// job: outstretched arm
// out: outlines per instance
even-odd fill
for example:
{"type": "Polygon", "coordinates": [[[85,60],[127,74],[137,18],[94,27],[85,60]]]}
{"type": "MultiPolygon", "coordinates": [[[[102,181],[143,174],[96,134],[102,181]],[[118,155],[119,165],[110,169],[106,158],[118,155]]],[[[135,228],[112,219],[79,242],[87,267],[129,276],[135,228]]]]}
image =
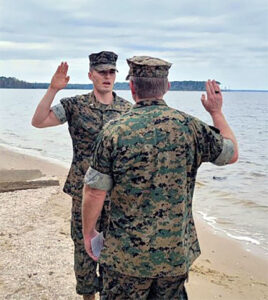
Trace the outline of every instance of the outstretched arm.
{"type": "Polygon", "coordinates": [[[52,126],[60,125],[61,123],[55,115],[51,109],[51,105],[58,91],[66,87],[70,78],[67,74],[68,70],[68,65],[66,62],[62,62],[58,67],[55,73],[52,78],[50,85],[46,93],[38,105],[32,119],[32,124],[34,127],[41,128],[52,126]]]}
{"type": "Polygon", "coordinates": [[[206,83],[206,87],[207,97],[203,94],[201,100],[204,107],[207,110],[211,116],[215,127],[219,129],[223,137],[232,141],[234,145],[234,154],[232,158],[229,162],[229,164],[236,162],[238,158],[238,145],[235,136],[227,122],[222,112],[222,109],[223,99],[219,85],[217,84],[215,80],[210,81],[209,79],[206,83]]]}

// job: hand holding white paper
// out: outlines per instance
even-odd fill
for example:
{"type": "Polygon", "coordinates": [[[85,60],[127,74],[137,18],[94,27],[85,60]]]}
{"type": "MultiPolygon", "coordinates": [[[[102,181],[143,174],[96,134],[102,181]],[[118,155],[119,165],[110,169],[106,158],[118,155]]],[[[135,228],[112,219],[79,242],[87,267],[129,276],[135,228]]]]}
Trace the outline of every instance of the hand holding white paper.
{"type": "Polygon", "coordinates": [[[100,233],[93,238],[92,238],[91,242],[91,246],[92,250],[94,256],[99,257],[100,255],[100,253],[103,247],[104,238],[103,236],[103,232],[100,232],[100,233]]]}

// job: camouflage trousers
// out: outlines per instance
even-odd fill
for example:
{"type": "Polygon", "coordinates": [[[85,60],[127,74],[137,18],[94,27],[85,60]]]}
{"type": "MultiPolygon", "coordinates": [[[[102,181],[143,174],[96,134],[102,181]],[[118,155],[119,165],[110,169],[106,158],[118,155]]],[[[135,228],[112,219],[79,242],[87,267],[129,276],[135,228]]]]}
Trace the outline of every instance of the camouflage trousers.
{"type": "Polygon", "coordinates": [[[142,278],[126,276],[122,274],[103,268],[103,289],[101,295],[101,300],[131,300],[129,299],[142,300],[148,299],[155,300],[186,300],[188,299],[184,283],[187,278],[187,275],[179,277],[146,278],[142,278]]]}
{"type": "MultiPolygon", "coordinates": [[[[99,277],[97,274],[97,263],[92,260],[88,255],[84,247],[83,237],[82,230],[82,218],[81,211],[82,201],[82,197],[76,197],[78,196],[72,198],[72,206],[71,229],[71,236],[74,243],[74,270],[76,278],[76,290],[77,294],[82,295],[92,295],[102,290],[102,269],[103,268],[99,267],[99,277]]],[[[102,214],[97,223],[96,229],[99,231],[103,231],[107,228],[108,222],[108,217],[109,201],[105,200],[104,208],[102,214]]]]}

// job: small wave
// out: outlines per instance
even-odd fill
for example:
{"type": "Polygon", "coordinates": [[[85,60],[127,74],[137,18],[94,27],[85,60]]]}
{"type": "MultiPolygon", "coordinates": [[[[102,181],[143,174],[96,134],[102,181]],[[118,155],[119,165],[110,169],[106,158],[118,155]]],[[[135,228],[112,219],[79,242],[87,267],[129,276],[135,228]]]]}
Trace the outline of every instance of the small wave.
{"type": "Polygon", "coordinates": [[[217,219],[217,223],[221,225],[231,225],[234,224],[230,221],[222,219],[217,219]]]}
{"type": "Polygon", "coordinates": [[[66,161],[63,159],[60,160],[49,156],[45,155],[47,152],[42,149],[39,151],[33,150],[33,148],[30,148],[15,146],[5,143],[0,143],[0,146],[15,152],[28,155],[54,163],[58,165],[60,165],[66,168],[69,168],[70,166],[70,162],[66,161]]]}
{"type": "Polygon", "coordinates": [[[267,174],[259,172],[252,172],[249,174],[255,177],[266,177],[267,175],[267,174]]]}
{"type": "Polygon", "coordinates": [[[236,235],[232,234],[228,231],[219,226],[216,225],[218,224],[222,224],[223,226],[222,222],[218,222],[218,220],[214,217],[209,216],[205,213],[201,211],[197,211],[197,213],[201,215],[204,220],[215,230],[219,232],[222,232],[230,238],[242,241],[251,243],[256,245],[260,245],[261,244],[260,241],[257,240],[253,238],[246,236],[236,235]]]}
{"type": "Polygon", "coordinates": [[[238,204],[243,206],[246,207],[261,209],[268,209],[268,206],[262,204],[262,205],[259,204],[251,200],[239,200],[241,201],[236,201],[235,204],[238,204]]]}
{"type": "Polygon", "coordinates": [[[259,166],[263,166],[263,163],[258,163],[260,162],[250,160],[246,160],[242,158],[240,158],[239,161],[239,167],[241,167],[243,172],[245,172],[244,167],[245,163],[247,165],[251,165],[259,167],[259,166]]]}
{"type": "Polygon", "coordinates": [[[7,130],[6,132],[3,132],[3,135],[8,136],[17,137],[21,137],[19,135],[11,131],[7,130]]]}
{"type": "Polygon", "coordinates": [[[211,225],[216,224],[216,219],[215,217],[209,216],[205,213],[201,211],[197,211],[197,213],[201,215],[204,220],[211,225]]]}
{"type": "Polygon", "coordinates": [[[41,152],[44,150],[40,148],[30,147],[19,145],[18,146],[19,148],[27,150],[32,150],[36,151],[41,152]]]}
{"type": "Polygon", "coordinates": [[[205,186],[207,184],[205,182],[197,181],[196,184],[197,187],[205,186]]]}
{"type": "Polygon", "coordinates": [[[256,245],[260,245],[260,242],[257,240],[250,237],[244,236],[237,236],[229,233],[229,232],[223,231],[227,234],[226,235],[232,238],[237,240],[249,242],[256,245]]]}

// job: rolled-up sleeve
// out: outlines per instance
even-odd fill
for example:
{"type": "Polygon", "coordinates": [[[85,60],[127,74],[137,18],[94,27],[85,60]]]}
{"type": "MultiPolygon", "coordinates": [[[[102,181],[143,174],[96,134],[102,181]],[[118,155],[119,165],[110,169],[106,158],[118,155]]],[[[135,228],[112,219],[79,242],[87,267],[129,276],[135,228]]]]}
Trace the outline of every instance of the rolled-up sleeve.
{"type": "Polygon", "coordinates": [[[65,110],[62,104],[60,103],[61,104],[54,105],[51,109],[54,113],[57,118],[62,124],[66,122],[67,120],[65,110]]]}
{"type": "Polygon", "coordinates": [[[107,191],[111,190],[114,184],[113,180],[112,167],[112,162],[111,155],[113,146],[110,137],[109,131],[105,131],[106,125],[103,131],[102,130],[98,137],[94,146],[93,156],[92,157],[90,166],[85,176],[84,181],[85,184],[93,188],[107,191]]]}
{"type": "Polygon", "coordinates": [[[112,189],[113,185],[113,182],[112,177],[106,174],[104,174],[90,167],[86,173],[84,180],[84,183],[92,188],[108,191],[112,189]]]}
{"type": "Polygon", "coordinates": [[[223,141],[223,145],[222,150],[218,157],[217,157],[215,161],[211,162],[214,164],[220,166],[228,164],[232,158],[234,154],[234,146],[233,142],[229,139],[225,139],[224,137],[223,141]]]}

